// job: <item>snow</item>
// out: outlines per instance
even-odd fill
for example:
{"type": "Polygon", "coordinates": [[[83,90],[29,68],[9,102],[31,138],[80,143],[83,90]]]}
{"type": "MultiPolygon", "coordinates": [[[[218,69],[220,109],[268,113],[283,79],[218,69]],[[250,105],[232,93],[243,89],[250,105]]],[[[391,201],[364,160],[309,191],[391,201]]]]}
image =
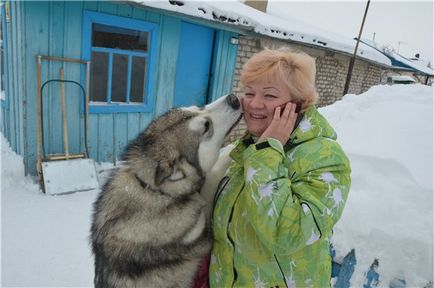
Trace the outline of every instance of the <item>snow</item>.
{"type": "MultiPolygon", "coordinates": [[[[339,259],[343,258],[353,247],[356,251],[357,265],[351,282],[353,287],[362,287],[364,275],[375,258],[379,259],[380,286],[387,286],[393,277],[405,277],[407,287],[422,287],[433,278],[433,87],[415,84],[407,85],[376,86],[361,95],[348,95],[334,104],[320,109],[336,129],[339,141],[351,160],[352,170],[352,185],[346,208],[341,219],[335,227],[333,242],[339,259]]],[[[93,263],[88,240],[92,205],[98,192],[84,192],[60,196],[43,195],[32,177],[23,177],[23,159],[12,152],[2,134],[1,138],[2,150],[1,186],[2,190],[2,287],[92,287],[93,275],[93,263]]],[[[101,183],[106,179],[110,164],[105,164],[98,168],[101,183]]]]}
{"type": "Polygon", "coordinates": [[[399,54],[395,51],[393,50],[389,50],[391,51],[384,51],[387,53],[392,57],[397,60],[409,66],[414,68],[427,74],[427,75],[434,76],[434,70],[424,65],[422,61],[422,63],[418,63],[420,62],[410,60],[399,54]]]}
{"type": "MultiPolygon", "coordinates": [[[[176,0],[172,1],[138,0],[130,0],[129,2],[137,3],[141,5],[173,12],[227,24],[238,26],[242,29],[247,30],[251,30],[257,33],[275,38],[290,40],[346,53],[353,55],[356,41],[305,23],[297,19],[291,18],[284,19],[277,16],[261,12],[236,0],[214,1],[182,1],[176,0]]],[[[390,66],[391,62],[389,58],[370,46],[360,43],[358,48],[357,55],[362,58],[384,65],[390,66]]]]}
{"type": "Polygon", "coordinates": [[[428,67],[429,62],[423,61],[425,60],[413,59],[408,59],[392,49],[385,46],[380,45],[377,43],[371,40],[367,39],[361,39],[361,42],[385,54],[402,63],[406,65],[422,72],[428,75],[433,76],[434,76],[434,71],[432,68],[428,67]]]}
{"type": "Polygon", "coordinates": [[[362,95],[346,95],[342,100],[320,110],[330,121],[337,131],[340,143],[349,156],[352,166],[352,185],[346,208],[334,231],[334,245],[340,258],[344,257],[352,248],[356,248],[357,266],[351,283],[356,287],[362,287],[364,275],[376,257],[380,260],[379,271],[382,285],[387,285],[392,278],[402,275],[406,278],[407,287],[422,287],[433,279],[433,115],[433,88],[421,85],[394,85],[390,86],[375,86],[362,95]]]}

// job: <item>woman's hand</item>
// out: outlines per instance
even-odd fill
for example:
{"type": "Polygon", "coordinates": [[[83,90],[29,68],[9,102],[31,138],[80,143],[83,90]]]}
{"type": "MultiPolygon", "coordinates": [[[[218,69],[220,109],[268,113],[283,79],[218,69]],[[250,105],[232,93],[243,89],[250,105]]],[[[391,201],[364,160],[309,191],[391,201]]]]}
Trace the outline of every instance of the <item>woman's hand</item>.
{"type": "Polygon", "coordinates": [[[259,143],[264,141],[268,138],[273,138],[279,140],[284,146],[289,139],[290,135],[293,131],[297,116],[297,113],[295,112],[296,104],[289,102],[285,106],[285,107],[281,116],[281,107],[278,107],[275,109],[273,118],[270,124],[260,137],[257,142],[259,143]]]}

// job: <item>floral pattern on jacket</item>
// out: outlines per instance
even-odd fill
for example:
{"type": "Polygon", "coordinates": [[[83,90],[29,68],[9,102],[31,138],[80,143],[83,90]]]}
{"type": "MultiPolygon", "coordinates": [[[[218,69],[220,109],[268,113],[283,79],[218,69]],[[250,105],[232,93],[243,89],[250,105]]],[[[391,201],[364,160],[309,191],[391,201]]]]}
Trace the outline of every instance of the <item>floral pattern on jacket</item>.
{"type": "Polygon", "coordinates": [[[315,107],[311,107],[293,131],[287,144],[284,148],[279,141],[269,138],[266,144],[255,144],[247,138],[238,141],[230,154],[233,160],[217,192],[212,222],[214,242],[210,263],[209,275],[210,287],[329,287],[331,276],[330,240],[333,227],[342,214],[350,187],[350,162],[336,140],[336,133],[326,120],[315,107]]]}

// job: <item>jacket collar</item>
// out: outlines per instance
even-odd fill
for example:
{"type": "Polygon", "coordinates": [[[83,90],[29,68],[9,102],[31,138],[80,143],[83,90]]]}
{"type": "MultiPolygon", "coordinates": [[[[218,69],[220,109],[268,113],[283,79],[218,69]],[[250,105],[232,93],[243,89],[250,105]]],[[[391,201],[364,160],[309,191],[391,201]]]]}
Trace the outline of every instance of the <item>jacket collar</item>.
{"type": "Polygon", "coordinates": [[[242,164],[243,158],[243,152],[246,148],[255,143],[250,133],[246,133],[243,137],[235,142],[235,147],[229,154],[232,159],[238,163],[242,164]]]}

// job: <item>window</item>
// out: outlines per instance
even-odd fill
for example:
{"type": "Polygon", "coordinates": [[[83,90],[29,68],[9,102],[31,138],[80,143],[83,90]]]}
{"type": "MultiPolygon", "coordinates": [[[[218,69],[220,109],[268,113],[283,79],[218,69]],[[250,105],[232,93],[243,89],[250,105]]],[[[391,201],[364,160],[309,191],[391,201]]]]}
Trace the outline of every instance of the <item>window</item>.
{"type": "Polygon", "coordinates": [[[91,59],[90,86],[90,95],[89,112],[150,112],[153,104],[155,82],[154,69],[157,28],[156,24],[121,17],[86,11],[84,19],[84,29],[83,54],[86,59],[91,59]]]}

